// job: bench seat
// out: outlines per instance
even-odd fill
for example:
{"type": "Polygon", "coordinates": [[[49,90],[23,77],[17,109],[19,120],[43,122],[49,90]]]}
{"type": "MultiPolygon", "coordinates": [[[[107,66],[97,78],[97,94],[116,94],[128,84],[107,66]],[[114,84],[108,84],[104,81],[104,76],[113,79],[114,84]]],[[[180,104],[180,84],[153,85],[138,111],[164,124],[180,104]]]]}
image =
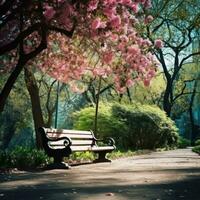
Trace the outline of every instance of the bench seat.
{"type": "Polygon", "coordinates": [[[54,159],[54,163],[61,163],[63,159],[63,157],[69,157],[70,154],[74,152],[83,152],[88,151],[93,152],[98,154],[98,158],[93,162],[109,162],[111,161],[106,158],[106,154],[113,151],[116,148],[114,140],[111,138],[107,138],[104,140],[100,140],[95,137],[92,131],[71,130],[63,129],[57,129],[40,127],[42,128],[39,128],[40,135],[41,133],[42,142],[44,149],[48,156],[53,157],[54,159]]]}

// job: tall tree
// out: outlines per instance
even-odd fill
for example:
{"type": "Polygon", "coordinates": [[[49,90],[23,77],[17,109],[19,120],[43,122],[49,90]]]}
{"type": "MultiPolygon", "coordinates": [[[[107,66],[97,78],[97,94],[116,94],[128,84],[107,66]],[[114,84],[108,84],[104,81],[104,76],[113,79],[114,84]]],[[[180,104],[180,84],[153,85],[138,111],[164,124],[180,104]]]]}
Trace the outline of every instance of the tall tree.
{"type": "Polygon", "coordinates": [[[42,145],[41,136],[39,133],[38,128],[44,126],[44,121],[42,113],[42,110],[40,102],[39,89],[37,85],[37,82],[35,78],[33,73],[32,73],[30,69],[26,68],[24,70],[26,86],[28,90],[30,96],[32,107],[32,113],[34,124],[36,135],[36,144],[38,149],[42,148],[42,145]]]}
{"type": "Polygon", "coordinates": [[[184,64],[191,61],[195,55],[200,54],[199,49],[195,51],[192,50],[192,45],[199,36],[200,12],[200,4],[198,0],[177,0],[173,1],[167,0],[152,0],[153,7],[152,5],[151,15],[155,18],[153,20],[150,16],[146,19],[152,19],[151,23],[147,27],[147,31],[148,37],[152,40],[155,36],[160,38],[164,41],[164,46],[162,49],[158,49],[154,52],[162,67],[166,80],[166,87],[163,99],[163,108],[166,112],[168,116],[171,116],[172,106],[173,108],[174,101],[177,97],[174,93],[176,80],[178,80],[180,71],[184,64]]]}

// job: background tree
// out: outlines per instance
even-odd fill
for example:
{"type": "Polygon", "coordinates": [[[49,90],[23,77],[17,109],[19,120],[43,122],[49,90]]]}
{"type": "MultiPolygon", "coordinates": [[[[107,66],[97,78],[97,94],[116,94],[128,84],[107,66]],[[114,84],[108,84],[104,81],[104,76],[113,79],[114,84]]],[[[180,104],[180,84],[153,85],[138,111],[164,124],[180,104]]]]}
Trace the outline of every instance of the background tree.
{"type": "MultiPolygon", "coordinates": [[[[192,49],[192,45],[199,36],[200,13],[199,11],[200,5],[198,0],[186,1],[180,0],[172,1],[166,0],[162,1],[158,0],[154,0],[152,3],[151,15],[155,18],[147,28],[148,37],[151,39],[156,36],[162,39],[164,43],[164,48],[155,50],[155,54],[159,61],[163,69],[165,75],[166,81],[166,88],[164,93],[163,102],[163,108],[166,112],[168,116],[171,116],[172,107],[176,98],[174,91],[176,86],[176,82],[179,77],[180,71],[184,64],[191,61],[195,55],[200,54],[199,50],[193,51],[192,49]]],[[[148,18],[152,20],[151,16],[148,18]]]]}
{"type": "MultiPolygon", "coordinates": [[[[20,75],[8,99],[8,101],[4,110],[1,114],[0,117],[0,148],[4,148],[3,149],[8,147],[10,142],[14,135],[18,134],[18,136],[26,129],[32,129],[32,124],[33,120],[32,120],[30,104],[28,92],[25,90],[20,89],[24,87],[25,87],[24,78],[23,80],[23,75],[24,74],[20,75]]],[[[4,73],[4,76],[6,76],[6,73],[4,73]]],[[[0,87],[1,85],[1,80],[0,82],[0,87]]]]}

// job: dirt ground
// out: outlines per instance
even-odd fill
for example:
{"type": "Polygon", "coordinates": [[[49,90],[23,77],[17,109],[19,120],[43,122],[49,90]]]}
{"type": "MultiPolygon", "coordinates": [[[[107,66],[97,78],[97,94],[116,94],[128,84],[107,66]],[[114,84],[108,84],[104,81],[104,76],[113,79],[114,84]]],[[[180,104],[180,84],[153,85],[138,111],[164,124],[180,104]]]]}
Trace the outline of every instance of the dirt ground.
{"type": "Polygon", "coordinates": [[[111,163],[90,164],[77,166],[67,170],[51,170],[36,172],[17,171],[11,174],[0,174],[0,200],[70,200],[148,200],[200,200],[200,156],[192,152],[191,149],[180,149],[182,150],[177,150],[162,152],[157,152],[146,155],[137,156],[115,160],[111,163]]]}

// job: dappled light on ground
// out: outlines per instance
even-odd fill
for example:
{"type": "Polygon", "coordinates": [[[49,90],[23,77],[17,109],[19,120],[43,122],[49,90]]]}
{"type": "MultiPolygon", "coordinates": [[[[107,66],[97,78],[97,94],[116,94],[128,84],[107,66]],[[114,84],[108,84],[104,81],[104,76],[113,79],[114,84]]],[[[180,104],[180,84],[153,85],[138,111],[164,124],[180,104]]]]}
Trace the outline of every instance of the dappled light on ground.
{"type": "Polygon", "coordinates": [[[10,175],[2,174],[1,176],[0,191],[0,198],[7,200],[17,199],[24,200],[28,198],[29,200],[40,199],[46,199],[51,200],[56,199],[63,200],[61,199],[77,200],[88,199],[95,200],[106,199],[113,200],[111,199],[122,200],[126,199],[145,200],[167,200],[176,199],[199,200],[199,193],[197,185],[200,185],[200,157],[189,149],[164,152],[158,152],[147,155],[137,156],[116,160],[111,163],[106,163],[87,165],[82,165],[73,167],[69,170],[52,170],[36,172],[16,172],[10,175]]]}

